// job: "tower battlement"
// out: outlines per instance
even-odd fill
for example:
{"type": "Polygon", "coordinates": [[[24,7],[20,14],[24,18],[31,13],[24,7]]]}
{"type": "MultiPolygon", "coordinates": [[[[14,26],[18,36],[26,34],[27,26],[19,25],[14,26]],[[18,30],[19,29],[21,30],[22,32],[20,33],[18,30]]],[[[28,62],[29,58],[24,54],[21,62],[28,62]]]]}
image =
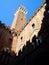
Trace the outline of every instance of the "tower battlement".
{"type": "Polygon", "coordinates": [[[19,5],[21,6],[17,9],[20,11],[24,13],[25,14],[29,13],[28,12],[26,8],[22,5],[19,5]]]}
{"type": "Polygon", "coordinates": [[[20,5],[20,6],[14,15],[16,16],[17,11],[21,11],[22,13],[27,14],[28,12],[26,8],[22,5],[20,5]]]}

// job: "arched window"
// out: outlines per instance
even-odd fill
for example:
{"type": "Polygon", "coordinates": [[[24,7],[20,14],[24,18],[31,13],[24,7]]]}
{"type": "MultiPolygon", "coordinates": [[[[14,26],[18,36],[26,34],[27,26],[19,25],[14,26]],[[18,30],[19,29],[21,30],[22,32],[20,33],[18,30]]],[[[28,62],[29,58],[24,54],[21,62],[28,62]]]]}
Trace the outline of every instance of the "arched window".
{"type": "Polygon", "coordinates": [[[49,10],[46,12],[49,13],[49,10]]]}
{"type": "Polygon", "coordinates": [[[41,44],[42,42],[42,37],[40,35],[39,40],[41,44]]]}
{"type": "Polygon", "coordinates": [[[46,11],[49,15],[49,6],[46,10],[46,11]]]}

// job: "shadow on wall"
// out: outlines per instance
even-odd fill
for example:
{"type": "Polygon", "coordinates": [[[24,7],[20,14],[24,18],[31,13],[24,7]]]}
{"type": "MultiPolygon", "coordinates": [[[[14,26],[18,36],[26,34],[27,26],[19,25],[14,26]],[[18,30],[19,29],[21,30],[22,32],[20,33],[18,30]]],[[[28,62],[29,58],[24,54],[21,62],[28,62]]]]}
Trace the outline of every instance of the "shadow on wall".
{"type": "Polygon", "coordinates": [[[46,9],[45,14],[44,12],[44,17],[42,23],[43,21],[41,28],[41,30],[39,32],[39,36],[42,36],[43,40],[43,43],[48,43],[49,39],[49,1],[47,0],[46,1],[47,5],[45,9],[46,9]],[[47,1],[48,1],[48,2],[47,3],[47,1]]]}
{"type": "Polygon", "coordinates": [[[37,38],[33,37],[35,38],[31,41],[33,42],[31,44],[30,41],[25,42],[27,43],[27,45],[23,47],[23,49],[22,53],[20,49],[19,53],[17,57],[15,53],[11,51],[12,52],[8,52],[8,49],[5,53],[4,49],[1,53],[0,51],[0,65],[29,65],[42,64],[44,63],[45,65],[48,61],[49,57],[48,51],[49,53],[49,51],[46,44],[44,43],[45,44],[41,43],[40,44],[40,40],[37,45],[37,42],[35,42],[37,38]],[[44,61],[43,62],[43,60],[44,60],[44,61]]]}

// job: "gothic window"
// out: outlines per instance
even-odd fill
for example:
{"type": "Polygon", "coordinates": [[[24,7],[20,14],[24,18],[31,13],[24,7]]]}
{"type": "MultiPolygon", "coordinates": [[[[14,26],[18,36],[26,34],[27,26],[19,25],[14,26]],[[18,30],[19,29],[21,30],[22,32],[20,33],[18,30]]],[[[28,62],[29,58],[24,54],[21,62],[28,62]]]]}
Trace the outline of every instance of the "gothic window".
{"type": "Polygon", "coordinates": [[[37,47],[39,44],[38,39],[36,39],[37,47]]]}
{"type": "Polygon", "coordinates": [[[46,12],[49,13],[49,10],[46,12]]]}
{"type": "Polygon", "coordinates": [[[42,37],[40,35],[39,40],[41,44],[42,42],[42,37]]]}
{"type": "Polygon", "coordinates": [[[46,11],[48,14],[49,12],[49,6],[46,11]]]}
{"type": "Polygon", "coordinates": [[[35,26],[34,22],[32,25],[33,29],[35,26]]]}
{"type": "Polygon", "coordinates": [[[36,40],[37,45],[41,44],[42,42],[42,37],[41,36],[37,39],[36,40]]]}

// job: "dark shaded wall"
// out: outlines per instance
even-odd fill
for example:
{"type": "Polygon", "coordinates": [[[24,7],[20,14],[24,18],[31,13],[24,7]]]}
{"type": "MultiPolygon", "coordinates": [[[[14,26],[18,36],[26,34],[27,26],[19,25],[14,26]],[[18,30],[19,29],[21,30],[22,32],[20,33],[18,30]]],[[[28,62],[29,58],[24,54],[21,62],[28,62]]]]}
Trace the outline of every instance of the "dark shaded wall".
{"type": "Polygon", "coordinates": [[[11,49],[12,37],[10,30],[5,24],[1,23],[1,20],[0,23],[0,51],[4,49],[5,48],[10,48],[11,49]]]}
{"type": "Polygon", "coordinates": [[[41,35],[43,39],[43,44],[45,42],[46,44],[49,37],[49,1],[47,2],[46,0],[47,5],[45,9],[46,9],[45,14],[44,12],[44,17],[42,23],[43,21],[41,28],[41,30],[39,32],[39,37],[41,35]]]}

